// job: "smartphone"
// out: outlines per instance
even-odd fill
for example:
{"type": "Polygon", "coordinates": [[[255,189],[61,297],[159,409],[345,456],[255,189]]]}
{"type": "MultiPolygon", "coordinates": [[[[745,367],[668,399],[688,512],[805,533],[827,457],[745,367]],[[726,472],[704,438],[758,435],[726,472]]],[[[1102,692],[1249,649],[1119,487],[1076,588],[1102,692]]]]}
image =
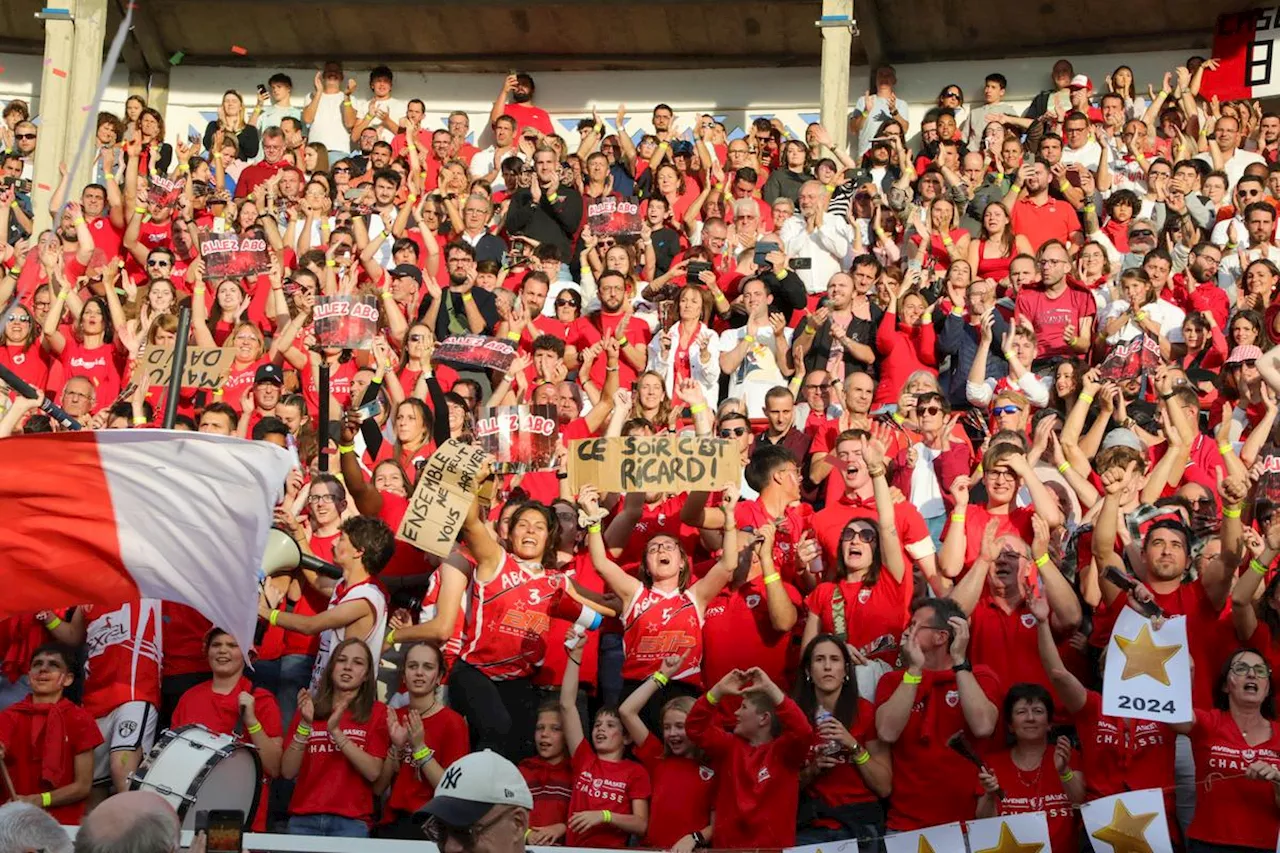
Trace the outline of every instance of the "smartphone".
{"type": "Polygon", "coordinates": [[[380,401],[376,399],[360,406],[354,412],[361,422],[375,418],[382,412],[382,406],[380,401]]]}
{"type": "Polygon", "coordinates": [[[710,272],[713,268],[710,262],[695,260],[689,262],[686,273],[686,280],[692,283],[698,281],[701,272],[706,271],[710,272]]]}
{"type": "Polygon", "coordinates": [[[789,263],[790,268],[797,271],[808,270],[812,268],[812,259],[808,257],[795,257],[790,260],[789,263]]]}
{"type": "Polygon", "coordinates": [[[661,329],[668,329],[677,322],[678,318],[675,301],[665,300],[658,303],[659,325],[661,329]]]}
{"type": "Polygon", "coordinates": [[[243,853],[243,831],[246,813],[242,810],[211,810],[197,812],[195,822],[196,831],[204,830],[206,834],[206,850],[210,853],[243,853]]]}
{"type": "Polygon", "coordinates": [[[264,84],[260,83],[257,86],[257,90],[260,95],[267,95],[267,88],[264,84]]]}
{"type": "Polygon", "coordinates": [[[754,263],[759,267],[764,267],[769,265],[766,255],[779,250],[779,244],[772,242],[758,242],[755,246],[754,259],[754,263]]]}

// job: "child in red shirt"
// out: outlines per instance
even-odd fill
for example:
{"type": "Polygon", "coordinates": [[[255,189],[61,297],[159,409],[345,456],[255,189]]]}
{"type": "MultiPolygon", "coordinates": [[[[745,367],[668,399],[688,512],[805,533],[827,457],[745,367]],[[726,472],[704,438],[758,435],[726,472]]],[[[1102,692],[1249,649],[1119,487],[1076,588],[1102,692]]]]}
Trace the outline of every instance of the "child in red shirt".
{"type": "Polygon", "coordinates": [[[655,693],[683,670],[686,653],[666,656],[657,671],[632,692],[619,709],[620,717],[633,743],[633,752],[649,772],[654,792],[651,812],[662,816],[662,821],[652,821],[640,846],[662,850],[707,847],[713,831],[712,816],[716,791],[716,775],[689,739],[684,726],[694,699],[685,695],[674,698],[664,704],[659,715],[663,738],[653,737],[641,718],[646,705],[655,693]]]}
{"type": "Polygon", "coordinates": [[[697,700],[686,719],[688,737],[709,755],[720,781],[716,802],[715,846],[719,849],[750,848],[784,848],[794,845],[801,770],[809,754],[813,731],[803,712],[758,666],[744,671],[737,668],[723,677],[704,697],[697,700]],[[742,696],[733,733],[722,730],[715,705],[727,696],[742,696]]]}
{"type": "Polygon", "coordinates": [[[629,741],[616,709],[605,708],[597,712],[589,741],[585,737],[576,704],[582,651],[587,641],[586,633],[576,633],[566,638],[566,645],[573,642],[573,653],[569,654],[560,693],[560,707],[567,745],[572,756],[574,785],[570,801],[566,847],[626,848],[631,835],[643,836],[647,830],[651,790],[649,777],[641,765],[623,758],[629,741]]]}
{"type": "Polygon", "coordinates": [[[530,834],[526,842],[531,845],[548,845],[561,843],[566,832],[570,801],[573,785],[573,774],[565,742],[564,727],[558,703],[549,703],[540,708],[536,721],[534,741],[538,755],[523,760],[518,768],[529,786],[535,804],[529,816],[530,834]]]}
{"type": "Polygon", "coordinates": [[[443,674],[442,652],[436,647],[423,642],[407,647],[402,668],[402,681],[410,698],[408,705],[394,710],[387,708],[387,727],[393,748],[388,751],[376,790],[380,794],[390,787],[387,809],[390,824],[379,829],[379,838],[417,839],[423,837],[420,825],[412,816],[431,800],[446,768],[470,751],[469,731],[465,718],[439,701],[437,693],[443,674]]]}

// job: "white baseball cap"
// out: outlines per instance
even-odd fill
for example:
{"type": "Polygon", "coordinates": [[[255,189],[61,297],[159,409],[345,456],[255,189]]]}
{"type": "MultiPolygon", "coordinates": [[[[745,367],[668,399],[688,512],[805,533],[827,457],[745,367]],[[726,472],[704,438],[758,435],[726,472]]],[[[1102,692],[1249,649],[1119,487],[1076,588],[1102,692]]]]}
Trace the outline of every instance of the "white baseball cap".
{"type": "Polygon", "coordinates": [[[446,768],[431,800],[414,814],[414,820],[419,823],[432,816],[452,827],[467,827],[481,819],[493,806],[506,805],[532,809],[533,801],[529,787],[515,765],[505,758],[489,750],[466,754],[446,768]]]}

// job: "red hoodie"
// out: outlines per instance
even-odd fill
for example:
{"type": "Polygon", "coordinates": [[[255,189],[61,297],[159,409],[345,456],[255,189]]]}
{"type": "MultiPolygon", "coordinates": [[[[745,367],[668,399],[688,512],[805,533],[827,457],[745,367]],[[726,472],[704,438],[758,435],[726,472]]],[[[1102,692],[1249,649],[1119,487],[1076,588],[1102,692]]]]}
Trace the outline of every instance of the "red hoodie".
{"type": "Polygon", "coordinates": [[[885,312],[876,333],[876,348],[880,357],[880,378],[872,403],[873,409],[885,404],[896,403],[909,375],[917,370],[927,370],[936,376],[936,333],[932,323],[926,322],[916,326],[898,326],[896,312],[885,312]]]}

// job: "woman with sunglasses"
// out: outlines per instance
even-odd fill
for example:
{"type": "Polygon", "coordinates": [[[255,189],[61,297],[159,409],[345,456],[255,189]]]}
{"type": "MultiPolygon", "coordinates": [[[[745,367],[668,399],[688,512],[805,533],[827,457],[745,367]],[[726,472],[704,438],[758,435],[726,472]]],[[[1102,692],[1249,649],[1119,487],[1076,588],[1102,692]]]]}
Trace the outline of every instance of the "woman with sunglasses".
{"type": "Polygon", "coordinates": [[[376,813],[375,784],[382,774],[384,759],[390,747],[386,705],[377,700],[376,667],[371,653],[361,638],[347,638],[336,645],[325,668],[315,697],[305,689],[299,693],[298,709],[290,725],[288,743],[281,762],[281,777],[297,781],[289,807],[289,833],[297,835],[367,838],[376,813]]]}
{"type": "MultiPolygon", "coordinates": [[[[29,309],[21,301],[13,301],[4,320],[4,346],[0,353],[0,363],[39,391],[47,387],[50,373],[54,360],[49,349],[40,345],[41,331],[29,309]]],[[[10,399],[17,393],[11,390],[10,399]]]]}
{"type": "Polygon", "coordinates": [[[874,489],[874,516],[862,514],[850,520],[841,531],[833,581],[821,581],[807,597],[808,616],[803,633],[802,645],[806,646],[820,634],[833,634],[849,645],[854,662],[859,665],[867,664],[869,651],[884,635],[899,638],[908,620],[908,609],[913,596],[913,579],[905,564],[886,470],[884,450],[878,441],[862,438],[861,452],[874,489]]]}
{"type": "Polygon", "coordinates": [[[1227,851],[1272,851],[1280,828],[1280,726],[1277,722],[1272,672],[1264,657],[1252,649],[1238,649],[1227,659],[1215,686],[1212,709],[1196,708],[1193,722],[1172,725],[1177,734],[1189,735],[1196,771],[1196,810],[1187,832],[1187,853],[1223,853],[1227,851]]]}
{"type": "MultiPolygon", "coordinates": [[[[95,399],[98,410],[111,406],[119,394],[128,354],[116,337],[111,311],[106,299],[96,295],[83,302],[59,265],[51,272],[50,285],[56,293],[54,305],[45,318],[41,343],[52,354],[60,357],[64,378],[85,377],[96,387],[95,399]],[[61,325],[64,303],[74,319],[70,338],[63,333],[61,325]]],[[[114,278],[108,285],[114,288],[114,278]]]]}
{"type": "Polygon", "coordinates": [[[1223,419],[1234,419],[1238,425],[1233,431],[1233,435],[1251,432],[1265,415],[1267,408],[1263,398],[1264,380],[1258,368],[1258,361],[1264,356],[1258,347],[1250,345],[1234,346],[1223,365],[1220,375],[1220,397],[1214,410],[1210,415],[1210,424],[1219,425],[1223,419]]]}
{"type": "MultiPolygon", "coordinates": [[[[596,526],[588,529],[587,543],[595,570],[622,601],[624,695],[628,695],[658,670],[673,647],[687,652],[682,669],[650,697],[644,716],[651,727],[660,725],[661,704],[680,695],[697,696],[702,683],[702,625],[708,605],[729,582],[737,565],[737,527],[732,521],[738,498],[736,488],[725,488],[720,502],[727,521],[721,558],[705,576],[694,581],[691,560],[678,537],[662,534],[647,540],[636,577],[628,573],[609,557],[609,548],[621,548],[634,531],[641,514],[644,493],[628,493],[622,509],[603,533],[596,526]]],[[[580,492],[577,501],[587,515],[596,515],[599,509],[599,491],[593,486],[585,485],[580,492]]]]}
{"type": "Polygon", "coordinates": [[[936,106],[940,109],[951,110],[954,116],[956,126],[961,129],[962,133],[960,139],[964,138],[965,123],[968,119],[969,111],[964,101],[963,90],[957,85],[951,84],[943,87],[936,100],[936,106]]]}

